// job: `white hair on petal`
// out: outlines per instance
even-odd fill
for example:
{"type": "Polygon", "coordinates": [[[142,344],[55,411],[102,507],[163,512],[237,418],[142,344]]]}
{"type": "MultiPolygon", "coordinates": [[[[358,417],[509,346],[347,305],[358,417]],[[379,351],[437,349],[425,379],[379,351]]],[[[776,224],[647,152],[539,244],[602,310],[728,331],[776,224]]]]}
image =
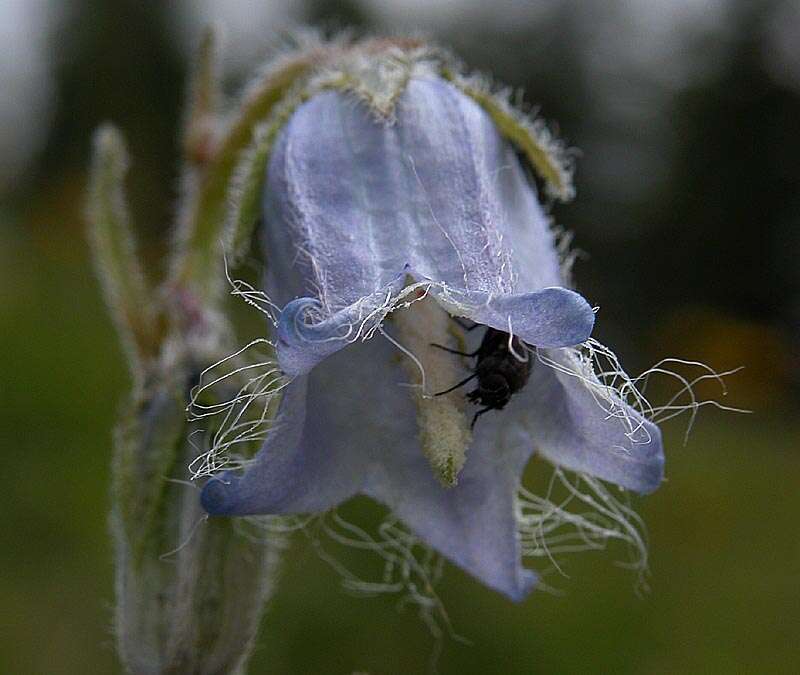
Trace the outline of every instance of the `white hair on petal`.
{"type": "Polygon", "coordinates": [[[389,512],[377,526],[368,529],[360,527],[346,518],[335,508],[325,513],[282,516],[250,516],[237,519],[241,533],[254,542],[286,542],[291,534],[301,533],[319,558],[339,576],[344,590],[353,596],[365,598],[392,595],[398,597],[398,608],[413,606],[435,640],[434,659],[445,636],[457,641],[466,642],[454,629],[436,587],[443,576],[445,558],[414,535],[389,512]],[[372,575],[358,574],[342,561],[342,551],[333,552],[335,548],[370,552],[379,564],[372,575]]]}
{"type": "Polygon", "coordinates": [[[546,190],[549,196],[565,201],[571,200],[575,193],[573,179],[575,150],[567,147],[548,127],[544,121],[538,117],[535,109],[524,105],[522,90],[496,85],[489,76],[479,73],[466,74],[466,68],[451,54],[440,48],[442,66],[439,73],[484,109],[507,139],[513,142],[526,156],[534,170],[545,182],[546,190]]]}
{"type": "MultiPolygon", "coordinates": [[[[277,402],[282,391],[292,381],[280,369],[274,357],[274,343],[266,338],[257,338],[202,370],[196,385],[192,388],[187,412],[189,422],[207,422],[213,424],[213,433],[206,435],[206,446],[198,449],[198,454],[188,467],[193,480],[214,475],[224,470],[242,467],[250,461],[252,446],[264,440],[271,428],[277,402]]],[[[230,295],[240,298],[266,316],[275,327],[279,309],[263,291],[257,290],[248,282],[230,277],[226,260],[225,273],[231,288],[230,295]]]]}
{"type": "MultiPolygon", "coordinates": [[[[728,393],[724,378],[737,372],[740,368],[719,372],[702,362],[671,358],[663,359],[636,377],[628,375],[611,349],[592,338],[578,346],[553,350],[529,349],[541,364],[578,380],[587,390],[608,419],[619,420],[632,444],[650,443],[651,437],[642,420],[659,423],[685,413],[690,414],[685,434],[687,439],[700,407],[710,406],[733,412],[750,412],[722,404],[714,399],[699,400],[693,390],[701,381],[712,380],[719,383],[722,397],[728,393]],[[654,405],[644,396],[649,383],[657,375],[678,382],[678,390],[662,405],[654,405]],[[558,351],[564,359],[557,360],[546,353],[558,351]],[[677,372],[676,365],[688,369],[688,375],[677,372]]],[[[554,465],[551,481],[544,496],[537,495],[521,486],[517,498],[517,520],[524,557],[549,559],[555,570],[561,572],[556,556],[580,551],[605,549],[611,541],[622,541],[630,547],[631,559],[625,565],[636,571],[640,589],[646,589],[647,559],[646,533],[643,522],[633,508],[617,499],[603,481],[583,473],[569,473],[554,465]]],[[[628,494],[620,488],[620,494],[628,494]]]]}
{"type": "Polygon", "coordinates": [[[531,357],[530,356],[530,350],[523,349],[524,354],[520,354],[514,346],[514,335],[511,317],[509,315],[508,320],[508,335],[507,346],[508,350],[516,360],[522,363],[527,363],[531,357]]]}
{"type": "Polygon", "coordinates": [[[420,384],[408,383],[399,383],[399,386],[403,386],[411,388],[418,388],[421,392],[422,398],[430,398],[434,396],[428,391],[427,382],[427,375],[424,366],[419,358],[409,349],[404,346],[390,335],[380,326],[379,330],[382,336],[396,348],[409,358],[420,373],[420,384]]]}
{"type": "Polygon", "coordinates": [[[419,175],[413,157],[407,154],[406,158],[423,194],[427,206],[432,219],[435,224],[454,251],[459,261],[462,271],[462,276],[464,283],[464,289],[469,291],[470,287],[467,269],[461,251],[456,245],[448,232],[441,224],[437,217],[432,205],[426,189],[419,175]]]}
{"type": "Polygon", "coordinates": [[[258,311],[268,317],[273,326],[277,326],[277,317],[280,313],[281,309],[273,302],[265,292],[257,289],[248,282],[241,279],[234,279],[231,277],[226,253],[223,247],[223,259],[225,276],[231,289],[229,294],[234,297],[239,297],[247,304],[253,307],[258,311]]]}
{"type": "MultiPolygon", "coordinates": [[[[434,587],[442,572],[443,559],[403,527],[391,514],[372,534],[343,519],[336,511],[302,518],[262,517],[248,520],[272,536],[299,530],[305,534],[320,557],[341,575],[345,590],[361,595],[400,594],[404,604],[414,604],[437,640],[452,629],[434,587]],[[348,570],[323,544],[323,538],[335,544],[373,552],[384,562],[380,578],[365,579],[348,570]]],[[[606,418],[620,421],[631,444],[646,444],[652,440],[644,420],[658,423],[688,412],[687,436],[701,407],[712,406],[725,410],[747,412],[710,400],[699,400],[693,388],[708,379],[719,383],[723,397],[727,392],[724,379],[739,369],[719,373],[701,362],[671,358],[663,359],[637,377],[628,376],[614,352],[592,337],[578,346],[556,349],[540,349],[526,345],[528,354],[515,353],[513,324],[508,320],[509,346],[516,359],[534,358],[542,365],[577,380],[589,393],[606,418]],[[663,405],[652,405],[645,393],[654,377],[665,377],[679,384],[676,390],[663,405]]],[[[576,551],[603,550],[616,541],[627,545],[631,554],[625,565],[636,572],[640,588],[646,588],[647,560],[646,532],[642,520],[626,502],[628,493],[620,489],[620,498],[602,481],[583,473],[568,473],[556,465],[543,497],[522,486],[518,489],[515,511],[523,558],[549,561],[554,571],[561,572],[559,557],[576,551]]],[[[194,478],[212,475],[223,469],[242,468],[252,461],[247,454],[233,452],[244,444],[263,441],[274,427],[275,404],[291,379],[282,373],[274,357],[274,343],[259,337],[203,371],[190,399],[190,420],[217,419],[216,431],[190,467],[194,478]],[[264,348],[266,353],[253,359],[251,351],[264,348]],[[212,403],[203,399],[211,393],[212,403]]],[[[455,316],[466,312],[461,292],[441,282],[408,280],[400,291],[380,290],[350,305],[352,319],[342,326],[342,333],[325,339],[351,343],[367,341],[380,332],[421,368],[423,396],[426,388],[425,371],[418,359],[383,330],[384,321],[395,311],[407,309],[434,292],[441,307],[455,316]]],[[[279,308],[263,293],[244,281],[229,278],[232,293],[267,316],[277,326],[279,308]]],[[[338,310],[325,301],[325,280],[318,274],[321,305],[297,319],[313,324],[328,318],[338,310]]],[[[315,258],[300,248],[313,266],[315,258]]]]}
{"type": "Polygon", "coordinates": [[[636,377],[629,376],[612,350],[593,338],[589,339],[582,344],[557,350],[565,357],[566,365],[550,357],[542,350],[531,348],[539,362],[559,372],[577,379],[582,383],[608,418],[618,418],[626,428],[626,434],[632,443],[650,443],[650,436],[643,424],[642,418],[656,424],[689,412],[689,419],[684,438],[688,437],[700,408],[708,406],[732,412],[748,413],[748,410],[727,406],[714,399],[699,400],[694,390],[699,383],[710,379],[720,384],[721,396],[727,396],[727,388],[724,378],[738,372],[741,368],[718,372],[708,365],[701,362],[670,357],[663,359],[636,377]],[[645,395],[649,383],[657,375],[677,382],[679,387],[664,405],[653,405],[645,395]],[[674,366],[683,366],[689,372],[682,374],[674,366]],[[640,414],[640,420],[630,414],[631,408],[640,414]]]}
{"type": "Polygon", "coordinates": [[[275,361],[269,358],[260,358],[247,363],[242,356],[260,345],[273,345],[267,339],[259,338],[203,370],[198,383],[191,391],[190,403],[187,409],[190,422],[215,417],[215,430],[210,437],[209,446],[190,463],[189,468],[193,479],[214,475],[222,470],[243,466],[248,460],[245,453],[235,452],[238,448],[265,440],[271,426],[275,404],[281,392],[291,380],[283,374],[275,361]],[[209,403],[203,402],[209,397],[213,402],[209,403]]]}
{"type": "Polygon", "coordinates": [[[591,550],[605,550],[611,542],[617,541],[628,545],[631,559],[622,565],[636,571],[639,588],[646,589],[645,581],[648,570],[646,529],[640,516],[628,505],[616,498],[602,481],[582,473],[569,474],[555,465],[547,490],[542,497],[523,487],[519,488],[516,501],[516,516],[523,558],[547,559],[556,571],[565,576],[556,557],[567,554],[591,550]]]}
{"type": "MultiPolygon", "coordinates": [[[[206,447],[198,449],[198,455],[188,466],[193,479],[211,476],[225,470],[244,468],[252,461],[252,445],[263,442],[274,427],[274,417],[282,390],[291,382],[291,378],[284,374],[274,356],[275,344],[267,338],[256,338],[244,346],[207,367],[200,374],[198,383],[192,389],[187,409],[189,422],[213,418],[214,428],[206,447]]],[[[349,344],[370,339],[378,332],[387,316],[426,298],[432,287],[436,287],[443,299],[455,308],[460,304],[445,284],[427,281],[410,283],[394,294],[391,290],[379,291],[354,303],[354,320],[342,327],[342,334],[327,337],[324,341],[342,340],[349,344]]],[[[246,281],[231,278],[226,262],[225,269],[232,295],[240,298],[266,316],[273,326],[277,326],[279,309],[266,293],[256,289],[246,281]]],[[[299,320],[323,321],[328,316],[325,308],[311,308],[299,320]]]]}

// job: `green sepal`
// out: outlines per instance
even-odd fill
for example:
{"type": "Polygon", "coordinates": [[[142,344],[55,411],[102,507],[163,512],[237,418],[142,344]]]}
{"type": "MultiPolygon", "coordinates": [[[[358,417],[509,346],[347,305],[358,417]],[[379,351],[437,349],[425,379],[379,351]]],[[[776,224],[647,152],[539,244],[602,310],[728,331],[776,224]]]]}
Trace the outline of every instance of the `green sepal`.
{"type": "Polygon", "coordinates": [[[223,280],[221,243],[224,239],[229,190],[242,153],[251,144],[255,129],[284,98],[287,93],[312,66],[317,56],[312,52],[302,52],[292,57],[286,57],[267,71],[249,91],[239,107],[239,113],[221,137],[196,190],[190,191],[182,208],[177,238],[175,244],[170,276],[172,286],[187,288],[206,305],[214,305],[219,298],[223,280]]]}
{"type": "Polygon", "coordinates": [[[109,310],[128,358],[129,366],[134,379],[139,378],[145,364],[157,354],[160,337],[158,318],[153,294],[145,278],[138,258],[124,191],[124,181],[129,165],[128,153],[123,137],[115,127],[106,123],[95,132],[86,212],[88,231],[94,263],[109,310]]]}
{"type": "Polygon", "coordinates": [[[442,67],[441,75],[482,107],[491,117],[501,134],[519,148],[545,183],[549,195],[562,201],[569,201],[575,196],[572,160],[562,144],[550,131],[541,119],[532,118],[516,108],[509,102],[510,94],[509,90],[493,91],[487,81],[479,77],[463,77],[454,68],[442,67]]]}

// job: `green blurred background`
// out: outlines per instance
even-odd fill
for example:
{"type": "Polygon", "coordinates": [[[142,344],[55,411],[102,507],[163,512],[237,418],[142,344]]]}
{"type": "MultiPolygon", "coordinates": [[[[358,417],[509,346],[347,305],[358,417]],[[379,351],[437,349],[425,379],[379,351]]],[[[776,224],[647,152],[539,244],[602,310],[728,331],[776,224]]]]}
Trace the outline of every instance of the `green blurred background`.
{"type": "MultiPolygon", "coordinates": [[[[215,19],[227,27],[226,83],[232,93],[256,64],[281,45],[281,31],[294,22],[393,33],[420,28],[456,50],[466,62],[518,87],[581,153],[577,175],[578,199],[554,211],[585,252],[575,269],[579,288],[601,308],[597,332],[635,373],[667,355],[701,359],[719,370],[744,365],[745,370],[729,379],[728,404],[753,409],[749,416],[705,409],[684,447],[685,418],[666,424],[668,482],[639,506],[651,532],[651,593],[638,597],[633,574],[614,565],[625,550],[583,554],[558,560],[567,575],[546,577],[559,593],[537,593],[516,607],[448,566],[440,590],[454,628],[470,645],[445,639],[437,664],[441,673],[793,673],[800,672],[800,358],[800,8],[796,2],[616,0],[606,2],[350,1],[333,3],[218,1],[165,3],[1,0],[0,5],[0,340],[0,438],[5,465],[3,539],[0,551],[0,673],[118,673],[111,629],[112,567],[107,527],[110,430],[127,384],[125,366],[88,260],[81,213],[91,130],[110,118],[125,131],[134,157],[129,189],[145,255],[160,272],[177,188],[177,131],[187,63],[202,24],[215,19]]],[[[397,597],[355,598],[341,591],[338,575],[299,536],[287,555],[282,584],[268,611],[251,673],[424,673],[437,645],[412,608],[398,609],[397,597]]],[[[369,566],[362,554],[336,554],[355,569],[369,566]]]]}

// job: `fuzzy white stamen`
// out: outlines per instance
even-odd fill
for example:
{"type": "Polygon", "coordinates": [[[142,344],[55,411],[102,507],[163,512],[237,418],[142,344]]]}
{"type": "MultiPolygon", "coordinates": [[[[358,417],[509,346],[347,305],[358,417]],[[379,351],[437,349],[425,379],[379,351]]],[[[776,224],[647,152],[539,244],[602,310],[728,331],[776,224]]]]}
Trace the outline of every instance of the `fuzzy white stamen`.
{"type": "Polygon", "coordinates": [[[465,367],[458,357],[432,346],[432,343],[447,345],[453,342],[454,334],[450,317],[433,298],[427,297],[405,310],[396,312],[392,316],[398,339],[405,351],[414,354],[415,359],[404,357],[403,362],[415,386],[412,390],[417,407],[417,420],[421,445],[437,479],[446,487],[454,486],[466,460],[466,451],[472,439],[463,391],[459,389],[441,396],[433,396],[435,392],[446,390],[465,377],[465,367]],[[424,365],[424,377],[419,365],[424,365]]]}

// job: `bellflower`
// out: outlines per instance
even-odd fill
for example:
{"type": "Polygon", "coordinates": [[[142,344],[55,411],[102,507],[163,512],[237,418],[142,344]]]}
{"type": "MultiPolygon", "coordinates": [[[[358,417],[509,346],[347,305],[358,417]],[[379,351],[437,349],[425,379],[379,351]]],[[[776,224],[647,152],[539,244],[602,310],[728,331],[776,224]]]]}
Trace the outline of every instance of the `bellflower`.
{"type": "Polygon", "coordinates": [[[275,355],[285,381],[277,415],[258,455],[239,472],[229,471],[209,479],[202,493],[202,504],[211,515],[282,514],[325,511],[359,493],[385,504],[422,540],[490,587],[519,601],[534,585],[536,575],[522,566],[515,501],[523,470],[534,451],[559,466],[644,494],[657,488],[663,476],[663,455],[659,430],[595,377],[579,349],[589,340],[595,317],[590,303],[566,285],[552,231],[523,162],[485,107],[434,70],[418,67],[397,87],[387,114],[344,88],[322,87],[297,104],[280,127],[268,154],[263,192],[263,240],[268,262],[265,291],[278,308],[275,355]],[[435,342],[459,351],[473,351],[484,329],[465,332],[454,316],[519,337],[525,349],[514,358],[531,360],[530,379],[502,410],[492,410],[470,428],[474,409],[461,389],[435,397],[473,372],[475,362],[430,346],[435,342]]]}

